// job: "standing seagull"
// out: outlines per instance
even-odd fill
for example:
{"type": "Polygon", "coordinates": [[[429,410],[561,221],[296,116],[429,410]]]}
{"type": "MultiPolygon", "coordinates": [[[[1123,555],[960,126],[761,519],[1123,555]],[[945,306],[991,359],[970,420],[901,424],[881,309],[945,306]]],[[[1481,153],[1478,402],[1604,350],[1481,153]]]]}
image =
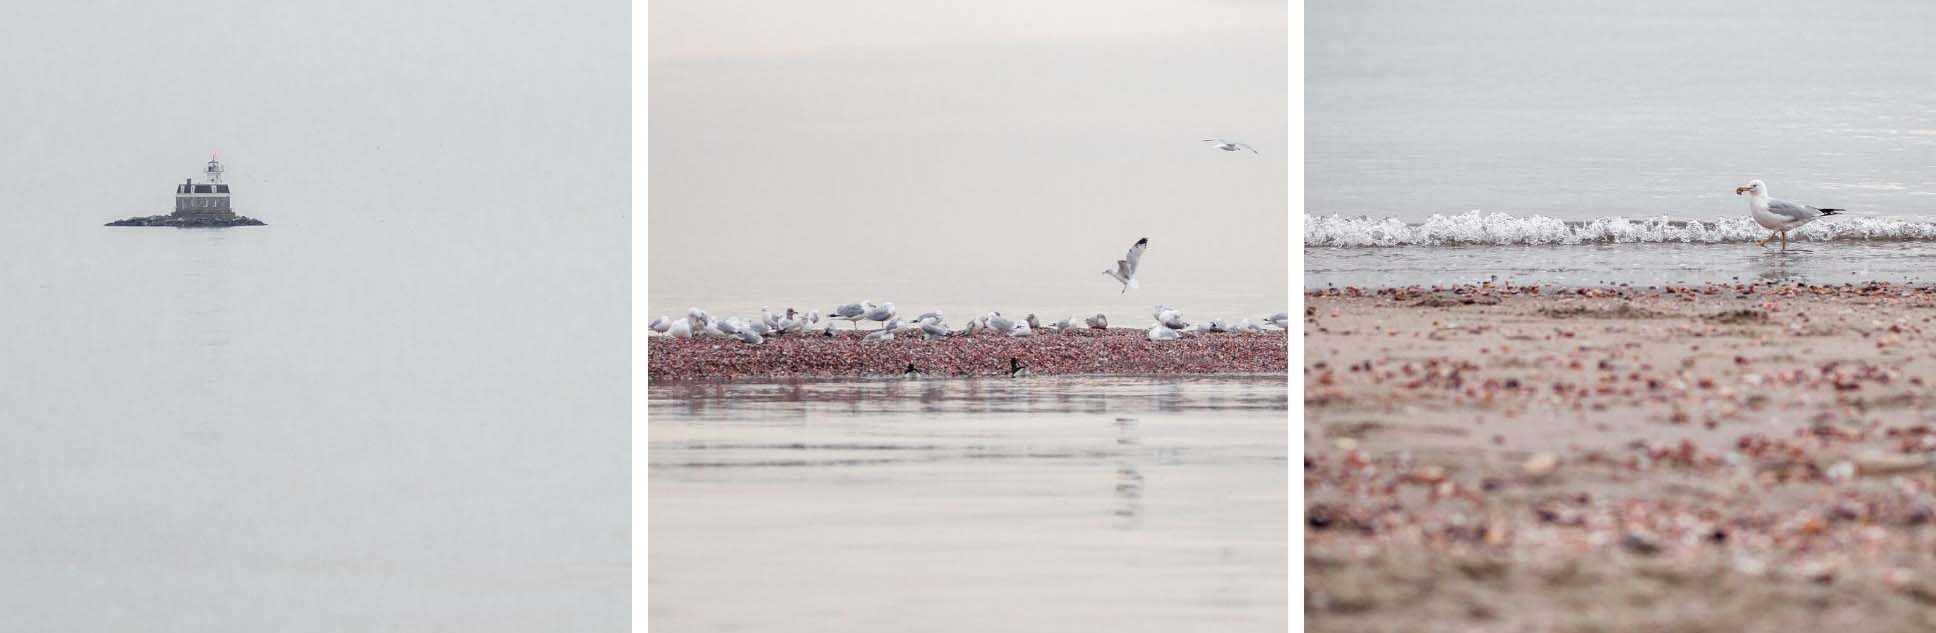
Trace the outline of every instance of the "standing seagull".
{"type": "Polygon", "coordinates": [[[855,324],[855,328],[858,329],[858,321],[863,319],[867,313],[874,308],[872,302],[865,301],[841,305],[834,308],[829,312],[828,319],[845,319],[855,324]]]}
{"type": "Polygon", "coordinates": [[[1767,242],[1779,236],[1784,252],[1787,242],[1786,233],[1822,217],[1844,213],[1843,209],[1824,209],[1770,198],[1764,183],[1758,179],[1736,189],[1737,196],[1747,192],[1751,216],[1762,226],[1772,231],[1769,237],[1757,243],[1764,248],[1767,242]]]}
{"type": "Polygon", "coordinates": [[[1255,154],[1259,154],[1254,148],[1244,143],[1240,142],[1223,139],[1203,139],[1204,142],[1210,142],[1215,144],[1214,147],[1224,151],[1236,151],[1240,148],[1251,151],[1255,154]]]}
{"type": "Polygon", "coordinates": [[[864,319],[879,322],[886,322],[896,316],[896,310],[893,302],[886,302],[869,310],[864,316],[864,319]]]}
{"type": "Polygon", "coordinates": [[[1126,293],[1127,289],[1138,287],[1135,277],[1142,256],[1148,245],[1148,239],[1145,237],[1136,242],[1128,251],[1125,258],[1116,262],[1116,269],[1102,271],[1102,273],[1115,279],[1124,286],[1119,294],[1126,293]]]}

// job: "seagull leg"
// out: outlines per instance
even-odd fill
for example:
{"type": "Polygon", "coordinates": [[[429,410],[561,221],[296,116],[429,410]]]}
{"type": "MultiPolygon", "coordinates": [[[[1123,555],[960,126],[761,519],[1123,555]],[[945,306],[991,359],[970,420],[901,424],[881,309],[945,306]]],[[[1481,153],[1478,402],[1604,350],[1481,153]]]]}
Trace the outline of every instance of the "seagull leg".
{"type": "Polygon", "coordinates": [[[1788,241],[1786,237],[1786,231],[1780,231],[1781,239],[1781,250],[1785,252],[1788,241]]]}
{"type": "Polygon", "coordinates": [[[1758,246],[1764,247],[1770,241],[1775,239],[1778,233],[1771,231],[1771,234],[1766,238],[1757,242],[1758,246]]]}

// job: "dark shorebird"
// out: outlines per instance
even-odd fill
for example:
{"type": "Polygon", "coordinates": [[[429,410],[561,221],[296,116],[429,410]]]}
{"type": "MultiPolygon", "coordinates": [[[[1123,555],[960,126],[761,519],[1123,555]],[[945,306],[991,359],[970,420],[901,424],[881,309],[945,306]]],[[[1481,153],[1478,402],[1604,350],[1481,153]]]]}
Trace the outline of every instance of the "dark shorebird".
{"type": "Polygon", "coordinates": [[[1023,378],[1030,376],[1030,370],[1025,366],[1020,363],[1018,358],[1011,357],[1011,366],[1008,375],[1012,378],[1023,378]]]}

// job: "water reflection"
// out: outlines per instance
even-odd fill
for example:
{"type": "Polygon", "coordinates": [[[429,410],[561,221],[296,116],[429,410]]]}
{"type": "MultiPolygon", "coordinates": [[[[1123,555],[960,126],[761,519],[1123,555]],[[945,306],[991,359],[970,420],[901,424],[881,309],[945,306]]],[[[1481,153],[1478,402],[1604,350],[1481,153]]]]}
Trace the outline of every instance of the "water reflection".
{"type": "Polygon", "coordinates": [[[1441,285],[1485,282],[1573,286],[1628,283],[1639,286],[1746,282],[1832,284],[1878,281],[1926,283],[1936,257],[1936,241],[1904,241],[1792,242],[1784,253],[1777,244],[1759,248],[1751,243],[1703,244],[1659,243],[1576,246],[1482,246],[1359,248],[1305,248],[1305,288],[1441,285]]]}
{"type": "Polygon", "coordinates": [[[672,383],[651,385],[648,390],[648,412],[652,415],[675,415],[701,420],[747,420],[837,414],[849,416],[983,414],[1103,414],[1146,411],[1175,414],[1196,411],[1288,411],[1285,375],[1223,375],[1180,377],[1112,377],[1056,376],[1018,380],[1002,378],[955,378],[909,381],[900,379],[807,381],[776,383],[672,383]]]}
{"type": "MultiPolygon", "coordinates": [[[[661,604],[702,605],[726,614],[748,603],[785,604],[806,586],[821,593],[791,608],[789,623],[826,615],[827,596],[873,596],[886,586],[899,605],[909,577],[950,589],[933,593],[941,611],[967,613],[1044,596],[1054,604],[1120,601],[1140,607],[1168,600],[1162,611],[1215,613],[1215,618],[1191,616],[1177,623],[1221,622],[1238,611],[1282,612],[1288,529],[1288,379],[1275,376],[958,378],[923,380],[807,381],[766,384],[657,384],[648,387],[651,540],[648,558],[661,604]]],[[[691,612],[664,609],[654,618],[675,618],[691,612]]]]}
{"type": "Polygon", "coordinates": [[[1802,269],[1796,264],[1797,258],[1805,255],[1806,251],[1798,248],[1792,248],[1788,251],[1766,250],[1750,258],[1756,271],[1756,279],[1762,282],[1782,284],[1805,282],[1805,278],[1800,273],[1802,269]]]}
{"type": "MultiPolygon", "coordinates": [[[[1140,453],[1131,451],[1116,462],[1116,481],[1114,495],[1117,505],[1113,512],[1116,519],[1114,526],[1119,529],[1132,529],[1142,526],[1142,501],[1145,479],[1140,467],[1140,453]]],[[[1127,417],[1118,417],[1115,423],[1118,430],[1117,445],[1124,449],[1132,449],[1140,445],[1137,435],[1137,419],[1127,417]]]]}

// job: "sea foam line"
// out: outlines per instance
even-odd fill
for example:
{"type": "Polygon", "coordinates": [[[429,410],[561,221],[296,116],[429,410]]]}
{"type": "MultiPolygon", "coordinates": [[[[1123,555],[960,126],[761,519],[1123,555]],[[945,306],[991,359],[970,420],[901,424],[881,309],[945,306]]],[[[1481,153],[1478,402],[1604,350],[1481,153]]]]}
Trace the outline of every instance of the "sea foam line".
{"type": "MultiPolygon", "coordinates": [[[[1568,221],[1539,215],[1517,216],[1510,214],[1474,211],[1453,215],[1435,214],[1421,223],[1409,223],[1393,218],[1382,218],[1305,215],[1304,246],[1359,247],[1479,245],[1566,245],[1619,243],[1718,243],[1759,241],[1770,234],[1747,216],[1713,220],[1683,220],[1664,216],[1644,219],[1604,218],[1587,221],[1568,221]]],[[[1789,233],[1790,241],[1900,241],[1936,239],[1936,222],[1845,215],[1822,219],[1789,233]]]]}

